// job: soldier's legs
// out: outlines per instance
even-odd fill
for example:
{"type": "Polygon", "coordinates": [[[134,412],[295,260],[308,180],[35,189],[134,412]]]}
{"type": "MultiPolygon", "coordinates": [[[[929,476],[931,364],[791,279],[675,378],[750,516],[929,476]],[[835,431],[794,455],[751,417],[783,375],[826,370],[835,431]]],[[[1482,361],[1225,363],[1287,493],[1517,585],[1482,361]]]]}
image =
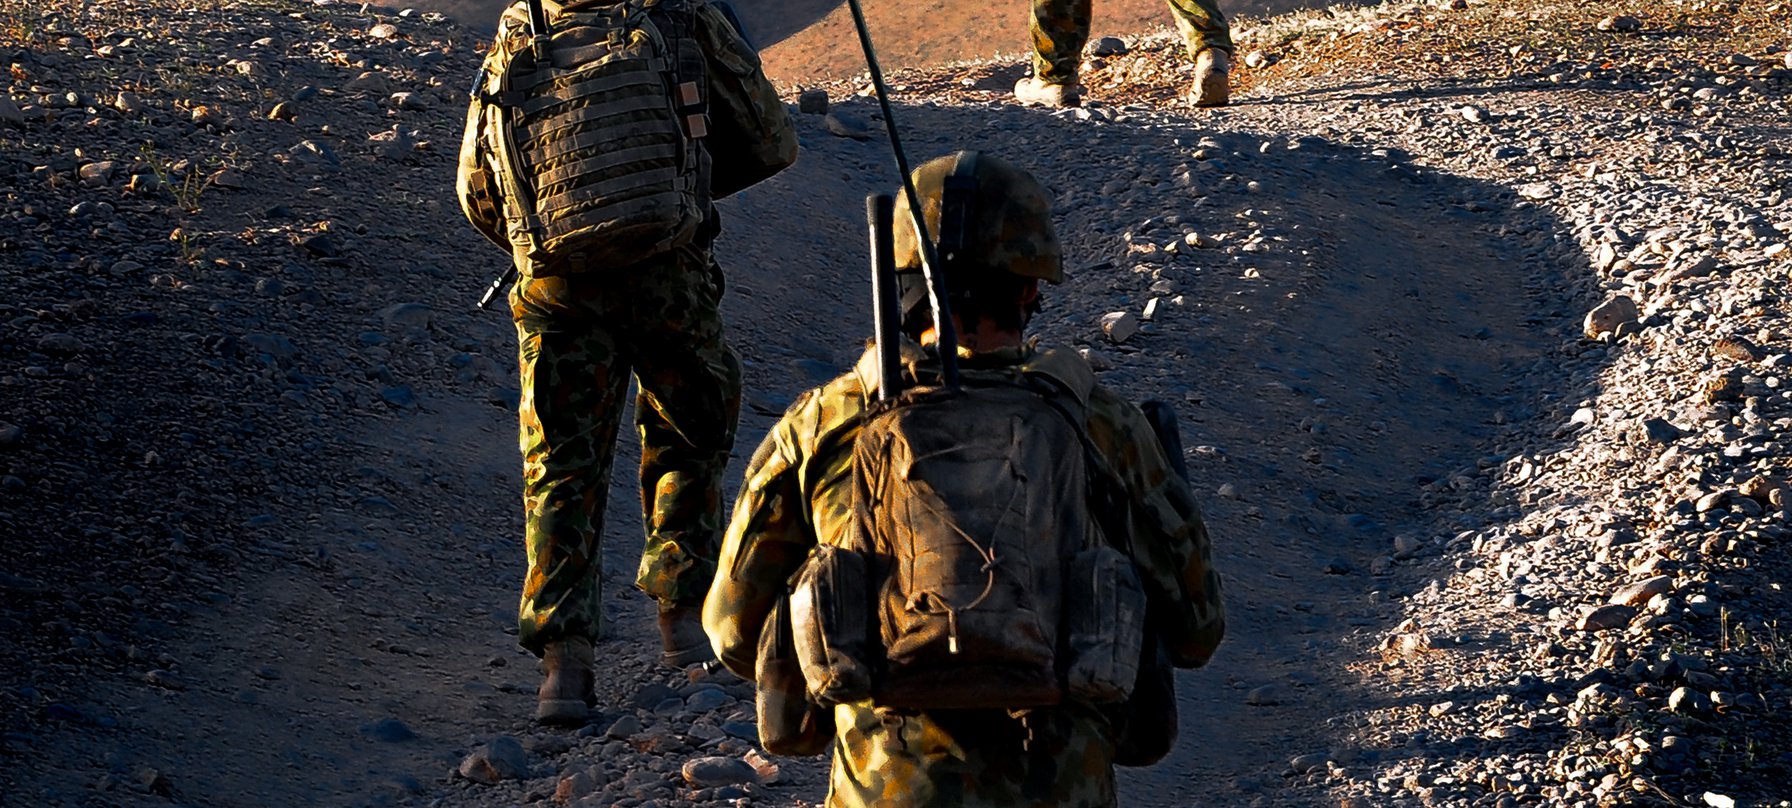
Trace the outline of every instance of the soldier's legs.
{"type": "Polygon", "coordinates": [[[1089,36],[1091,21],[1091,0],[1033,0],[1030,30],[1033,41],[1033,61],[1034,75],[1038,80],[1047,84],[1070,84],[1076,81],[1083,48],[1089,36]]]}
{"type": "Polygon", "coordinates": [[[529,565],[519,608],[519,643],[539,655],[546,644],[568,638],[597,638],[602,628],[600,543],[611,463],[629,371],[612,322],[563,278],[524,279],[510,295],[518,336],[521,379],[520,445],[524,461],[525,539],[529,565]]]}
{"type": "Polygon", "coordinates": [[[1214,48],[1230,53],[1233,49],[1228,22],[1218,6],[1217,0],[1167,0],[1167,4],[1175,21],[1176,26],[1183,36],[1191,59],[1204,50],[1214,48]]]}
{"type": "Polygon", "coordinates": [[[741,370],[737,359],[725,344],[719,306],[722,293],[721,272],[704,248],[685,248],[639,279],[635,321],[630,338],[637,384],[636,420],[642,443],[641,482],[643,519],[647,534],[636,585],[666,606],[699,604],[713,579],[722,528],[722,479],[735,436],[741,391],[741,370]]]}

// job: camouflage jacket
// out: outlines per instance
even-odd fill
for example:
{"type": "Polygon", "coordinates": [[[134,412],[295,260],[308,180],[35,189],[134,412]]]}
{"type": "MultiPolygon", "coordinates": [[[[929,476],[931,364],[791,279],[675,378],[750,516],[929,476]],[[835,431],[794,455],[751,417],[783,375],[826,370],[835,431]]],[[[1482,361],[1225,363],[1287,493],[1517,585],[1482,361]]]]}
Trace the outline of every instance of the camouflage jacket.
{"type": "MultiPolygon", "coordinates": [[[[1113,737],[1110,725],[1096,708],[1071,703],[1016,719],[1001,711],[943,711],[900,713],[865,702],[839,706],[829,805],[1113,805],[1113,737]]],[[[737,674],[752,679],[760,627],[790,578],[817,543],[841,544],[851,516],[850,449],[816,456],[819,445],[850,446],[858,415],[876,395],[875,353],[868,350],[853,372],[800,396],[766,437],[752,459],[721,552],[718,572],[704,607],[704,625],[723,663],[737,674]]],[[[1174,663],[1182,668],[1204,665],[1223,636],[1224,615],[1219,578],[1212,564],[1209,538],[1191,491],[1172,471],[1141,410],[1104,387],[1095,384],[1087,409],[1086,428],[1093,445],[1131,493],[1131,512],[1125,515],[1134,556],[1174,663]]],[[[967,385],[982,379],[1008,379],[1021,369],[1053,376],[1091,373],[1081,358],[1067,351],[1040,351],[1031,347],[966,356],[960,361],[967,385]]],[[[904,347],[908,376],[930,376],[932,364],[911,344],[904,347]]]]}

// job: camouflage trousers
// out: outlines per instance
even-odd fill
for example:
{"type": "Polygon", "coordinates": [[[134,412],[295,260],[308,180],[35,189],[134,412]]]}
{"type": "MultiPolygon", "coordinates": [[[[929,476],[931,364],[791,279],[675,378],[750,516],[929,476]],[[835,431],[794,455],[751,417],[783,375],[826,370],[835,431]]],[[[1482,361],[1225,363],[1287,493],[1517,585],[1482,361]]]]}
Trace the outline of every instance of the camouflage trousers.
{"type": "MultiPolygon", "coordinates": [[[[1034,75],[1046,83],[1064,84],[1076,81],[1082,52],[1090,34],[1091,20],[1091,0],[1033,0],[1031,21],[1034,75]]],[[[1191,57],[1209,48],[1233,51],[1228,23],[1215,0],[1166,0],[1171,14],[1184,38],[1191,57]]]]}
{"type": "Polygon", "coordinates": [[[601,595],[603,517],[619,424],[631,374],[636,381],[635,420],[640,435],[642,512],[646,539],[635,584],[664,604],[700,603],[712,580],[722,524],[722,477],[734,440],[742,386],[740,364],[724,342],[719,306],[724,281],[706,246],[690,246],[620,269],[566,277],[523,277],[509,295],[518,336],[521,395],[519,411],[528,569],[519,610],[519,644],[538,653],[546,643],[569,636],[599,637],[603,625],[601,595]]]}
{"type": "Polygon", "coordinates": [[[876,707],[867,701],[835,707],[836,732],[827,808],[874,808],[887,805],[948,805],[963,808],[1109,808],[1116,805],[1113,728],[1097,708],[1074,703],[1030,711],[1024,722],[996,709],[902,713],[876,707]]]}

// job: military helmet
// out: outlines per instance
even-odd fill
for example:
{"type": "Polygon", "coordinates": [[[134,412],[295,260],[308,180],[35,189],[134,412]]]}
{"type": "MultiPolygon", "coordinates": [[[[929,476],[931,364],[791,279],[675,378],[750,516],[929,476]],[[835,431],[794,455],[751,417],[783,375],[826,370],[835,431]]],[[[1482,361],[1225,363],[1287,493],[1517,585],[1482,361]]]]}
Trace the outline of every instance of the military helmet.
{"type": "MultiPolygon", "coordinates": [[[[923,208],[927,228],[949,277],[961,271],[1000,271],[1061,284],[1063,279],[1062,250],[1052,224],[1050,195],[1032,175],[1005,160],[973,151],[962,151],[928,161],[913,171],[912,180],[923,208]],[[941,216],[947,206],[955,207],[950,216],[941,216]]],[[[899,271],[919,271],[922,262],[906,196],[898,193],[895,212],[894,243],[895,260],[899,271]]]]}

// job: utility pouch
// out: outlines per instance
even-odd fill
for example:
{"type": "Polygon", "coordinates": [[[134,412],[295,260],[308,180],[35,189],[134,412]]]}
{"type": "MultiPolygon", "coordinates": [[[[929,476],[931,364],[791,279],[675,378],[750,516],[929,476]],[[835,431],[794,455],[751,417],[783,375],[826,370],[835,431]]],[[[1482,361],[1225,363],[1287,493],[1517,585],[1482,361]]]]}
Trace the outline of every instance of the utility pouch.
{"type": "Polygon", "coordinates": [[[1124,701],[1132,691],[1138,675],[1145,620],[1146,597],[1131,560],[1126,555],[1109,546],[1101,545],[1079,551],[1070,561],[1064,583],[1064,615],[1068,661],[1064,673],[1065,688],[1070,695],[1084,701],[1098,704],[1124,701]]]}
{"type": "Polygon", "coordinates": [[[1152,765],[1163,759],[1172,750],[1178,733],[1179,721],[1173,666],[1160,635],[1155,631],[1148,631],[1146,641],[1141,648],[1137,680],[1130,696],[1125,702],[1110,708],[1117,730],[1115,765],[1135,767],[1152,765]]]}
{"type": "Polygon", "coordinates": [[[822,705],[850,703],[871,697],[872,683],[869,578],[864,554],[827,545],[817,546],[798,574],[796,583],[789,597],[795,650],[811,699],[822,705]]]}
{"type": "Polygon", "coordinates": [[[759,739],[763,748],[772,754],[794,756],[818,755],[827,750],[835,731],[832,710],[815,704],[808,699],[802,671],[795,654],[788,598],[779,598],[761,633],[755,670],[757,723],[759,739]]]}

